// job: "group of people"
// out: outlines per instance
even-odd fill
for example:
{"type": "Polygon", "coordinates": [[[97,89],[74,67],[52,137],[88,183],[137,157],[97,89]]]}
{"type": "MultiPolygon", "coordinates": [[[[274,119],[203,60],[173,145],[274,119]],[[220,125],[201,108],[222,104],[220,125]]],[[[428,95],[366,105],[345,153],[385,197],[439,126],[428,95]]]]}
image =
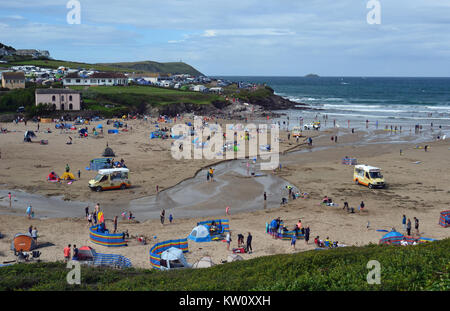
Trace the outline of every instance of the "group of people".
{"type": "MultiPolygon", "coordinates": [[[[354,213],[355,212],[353,207],[349,207],[349,205],[347,201],[344,201],[343,211],[344,210],[345,210],[350,213],[354,213]]],[[[365,205],[365,204],[362,200],[358,207],[358,209],[360,212],[364,211],[365,205]]]]}
{"type": "MultiPolygon", "coordinates": [[[[287,227],[284,224],[283,220],[279,217],[272,220],[270,224],[266,224],[266,231],[272,235],[273,239],[280,238],[284,233],[289,231],[287,227]]],[[[303,226],[302,222],[299,218],[298,223],[294,225],[293,232],[291,236],[291,246],[295,249],[296,242],[298,237],[299,233],[303,236],[306,244],[308,244],[310,237],[310,226],[303,226]]]]}
{"type": "MultiPolygon", "coordinates": [[[[253,251],[252,246],[252,238],[253,238],[250,232],[248,232],[247,238],[247,242],[245,245],[244,240],[244,235],[240,233],[238,235],[238,248],[244,248],[245,252],[249,253],[250,255],[253,251]]],[[[231,233],[227,233],[230,235],[230,243],[231,241],[231,233]]],[[[228,244],[228,248],[226,249],[229,249],[229,243],[228,244]]],[[[228,240],[226,241],[228,242],[228,240]]],[[[227,236],[228,238],[228,235],[227,236]]]]}
{"type": "Polygon", "coordinates": [[[69,245],[63,249],[65,250],[63,250],[65,262],[67,262],[71,260],[72,257],[72,261],[73,260],[78,260],[78,256],[79,252],[78,247],[77,249],[76,245],[73,245],[73,249],[71,248],[71,244],[67,244],[69,245]],[[72,256],[71,255],[72,253],[72,256]]]}
{"type": "Polygon", "coordinates": [[[319,236],[316,236],[316,237],[314,240],[315,245],[320,248],[324,248],[326,247],[331,248],[335,248],[339,246],[338,243],[338,241],[334,241],[334,242],[330,240],[328,236],[327,237],[325,240],[321,240],[319,236]]]}
{"type": "MultiPolygon", "coordinates": [[[[244,235],[243,235],[239,233],[238,236],[238,248],[244,248],[244,251],[250,254],[253,252],[252,245],[252,238],[253,238],[250,232],[248,232],[247,241],[246,246],[244,243],[244,235]]],[[[227,232],[225,240],[226,240],[227,246],[227,250],[230,250],[230,245],[232,241],[231,235],[231,231],[230,231],[228,232],[227,232]]]]}
{"type": "MultiPolygon", "coordinates": [[[[162,209],[161,213],[160,214],[160,220],[162,225],[164,225],[165,219],[165,209],[162,209]]],[[[173,219],[173,215],[171,213],[169,216],[169,223],[172,223],[174,218],[173,219]]]]}
{"type": "Polygon", "coordinates": [[[37,236],[38,232],[36,227],[30,226],[28,231],[29,231],[30,236],[32,237],[35,242],[37,242],[38,234],[37,236]]]}
{"type": "MultiPolygon", "coordinates": [[[[407,219],[406,215],[403,215],[402,218],[402,224],[403,228],[407,233],[408,236],[411,236],[412,223],[410,219],[409,218],[407,219]]],[[[419,229],[419,219],[416,217],[414,217],[414,227],[417,235],[419,235],[420,234],[419,229]]]]}

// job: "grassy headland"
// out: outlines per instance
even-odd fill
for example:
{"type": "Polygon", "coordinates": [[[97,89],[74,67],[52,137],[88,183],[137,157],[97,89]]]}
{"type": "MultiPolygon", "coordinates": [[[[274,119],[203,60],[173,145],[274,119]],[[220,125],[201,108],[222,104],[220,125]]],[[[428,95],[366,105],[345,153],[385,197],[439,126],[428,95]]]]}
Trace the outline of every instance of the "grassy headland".
{"type": "Polygon", "coordinates": [[[164,272],[152,270],[136,269],[119,270],[83,267],[81,271],[82,277],[81,285],[74,286],[66,284],[66,276],[68,271],[63,263],[18,264],[0,269],[0,290],[128,290],[183,291],[226,290],[259,291],[348,290],[393,290],[397,291],[426,290],[450,291],[450,238],[424,245],[404,247],[371,245],[362,247],[352,247],[323,251],[312,251],[286,255],[275,255],[220,265],[207,269],[187,269],[164,272]],[[369,271],[366,264],[371,260],[378,260],[381,266],[381,285],[372,285],[367,283],[367,275],[369,271]]]}

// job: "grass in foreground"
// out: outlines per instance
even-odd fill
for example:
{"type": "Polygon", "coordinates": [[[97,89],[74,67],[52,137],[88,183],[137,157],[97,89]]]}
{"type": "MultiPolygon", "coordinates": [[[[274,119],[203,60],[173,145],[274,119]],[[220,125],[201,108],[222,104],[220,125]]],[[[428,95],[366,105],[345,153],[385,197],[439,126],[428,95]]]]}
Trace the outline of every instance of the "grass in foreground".
{"type": "Polygon", "coordinates": [[[393,290],[398,291],[429,290],[450,291],[450,238],[424,245],[404,247],[370,245],[363,247],[353,247],[322,251],[312,251],[288,255],[279,255],[255,258],[255,259],[220,265],[207,269],[186,269],[166,272],[140,269],[119,270],[83,267],[81,271],[81,285],[67,285],[66,280],[67,270],[64,263],[23,264],[0,268],[0,290],[124,290],[183,291],[232,290],[251,291],[255,290],[294,291],[307,290],[311,291],[326,290],[393,290]],[[369,285],[366,280],[369,271],[366,267],[369,260],[378,260],[381,265],[381,285],[369,285]]]}

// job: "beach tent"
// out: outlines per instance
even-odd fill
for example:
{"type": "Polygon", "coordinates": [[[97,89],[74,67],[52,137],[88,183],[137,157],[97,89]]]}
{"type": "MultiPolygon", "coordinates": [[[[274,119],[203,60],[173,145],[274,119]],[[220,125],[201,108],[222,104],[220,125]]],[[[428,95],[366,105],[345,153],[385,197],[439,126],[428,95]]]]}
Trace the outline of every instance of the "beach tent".
{"type": "Polygon", "coordinates": [[[193,268],[207,268],[217,265],[212,261],[211,257],[204,257],[202,258],[191,267],[193,268]]]}
{"type": "Polygon", "coordinates": [[[78,256],[78,260],[83,261],[93,261],[96,253],[94,249],[88,246],[83,246],[79,248],[78,256]]]}
{"type": "MultiPolygon", "coordinates": [[[[186,238],[183,239],[163,241],[156,244],[151,248],[149,252],[150,258],[150,263],[153,269],[166,270],[168,265],[162,260],[161,255],[166,251],[172,248],[180,249],[184,253],[189,252],[188,246],[188,242],[186,238]]],[[[169,255],[164,255],[167,256],[169,255]]]]}
{"type": "Polygon", "coordinates": [[[61,175],[61,179],[64,180],[75,180],[75,176],[70,172],[63,172],[65,173],[61,175]]]}
{"type": "Polygon", "coordinates": [[[400,233],[395,231],[391,231],[385,235],[380,239],[379,244],[388,244],[388,241],[390,241],[390,244],[395,245],[400,245],[400,243],[405,237],[404,235],[400,233]]]}
{"type": "Polygon", "coordinates": [[[440,214],[439,225],[440,225],[445,228],[450,227],[450,210],[445,210],[447,211],[442,211],[440,214]]]}
{"type": "Polygon", "coordinates": [[[37,245],[36,241],[32,238],[30,234],[24,234],[18,233],[20,234],[16,234],[12,242],[11,246],[11,250],[20,251],[20,250],[25,251],[31,251],[37,247],[37,245]]]}
{"type": "Polygon", "coordinates": [[[103,128],[103,125],[102,124],[98,124],[96,128],[101,129],[103,128]]]}
{"type": "Polygon", "coordinates": [[[107,157],[115,157],[115,153],[114,152],[110,147],[106,147],[102,155],[102,156],[107,157]]]}
{"type": "Polygon", "coordinates": [[[191,267],[186,260],[181,249],[174,247],[172,247],[161,253],[161,259],[160,261],[161,269],[164,270],[179,268],[189,268],[191,267]]]}
{"type": "Polygon", "coordinates": [[[240,261],[244,259],[239,255],[234,254],[230,254],[229,256],[228,254],[227,261],[228,262],[240,261]]]}
{"type": "Polygon", "coordinates": [[[196,242],[210,242],[212,239],[209,231],[207,226],[203,225],[198,225],[193,229],[191,233],[188,237],[188,239],[193,241],[196,242]]]}
{"type": "Polygon", "coordinates": [[[24,141],[29,142],[31,142],[31,138],[32,138],[36,137],[35,133],[32,131],[26,131],[24,135],[24,141]]]}

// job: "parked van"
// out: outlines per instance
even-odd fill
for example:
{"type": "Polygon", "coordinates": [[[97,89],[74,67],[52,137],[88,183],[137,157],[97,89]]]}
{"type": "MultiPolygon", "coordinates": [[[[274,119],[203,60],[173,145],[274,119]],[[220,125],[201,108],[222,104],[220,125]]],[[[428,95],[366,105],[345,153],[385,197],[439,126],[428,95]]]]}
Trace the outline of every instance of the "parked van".
{"type": "Polygon", "coordinates": [[[322,124],[318,121],[315,122],[311,123],[309,123],[304,125],[304,130],[319,130],[320,128],[320,124],[322,124]]]}
{"type": "Polygon", "coordinates": [[[131,183],[128,178],[129,173],[129,169],[125,168],[113,168],[111,169],[103,169],[99,170],[95,178],[89,181],[89,187],[93,190],[99,192],[103,190],[118,189],[124,189],[130,187],[131,183]]]}
{"type": "Polygon", "coordinates": [[[365,165],[355,165],[354,169],[354,173],[353,180],[356,184],[361,184],[369,187],[370,188],[385,188],[385,181],[381,173],[381,169],[376,167],[365,165]]]}
{"type": "Polygon", "coordinates": [[[292,136],[295,137],[302,137],[302,131],[301,127],[294,127],[292,130],[292,136]]]}

